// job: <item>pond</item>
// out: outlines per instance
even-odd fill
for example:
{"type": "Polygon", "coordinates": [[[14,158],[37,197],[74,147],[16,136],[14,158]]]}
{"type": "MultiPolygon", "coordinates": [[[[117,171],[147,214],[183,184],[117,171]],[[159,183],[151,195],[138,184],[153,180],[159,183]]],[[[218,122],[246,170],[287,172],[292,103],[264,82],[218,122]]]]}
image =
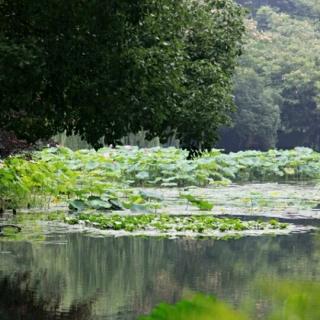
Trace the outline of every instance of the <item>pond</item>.
{"type": "Polygon", "coordinates": [[[138,315],[147,313],[159,302],[175,302],[189,293],[200,292],[211,294],[236,305],[242,300],[257,294],[254,290],[255,282],[260,279],[275,279],[279,278],[320,281],[320,245],[316,231],[277,236],[244,237],[240,239],[218,240],[200,240],[185,238],[171,239],[132,237],[101,237],[77,232],[67,233],[50,230],[41,241],[0,241],[0,320],[15,319],[33,320],[52,319],[58,320],[67,319],[99,319],[126,320],[137,319],[138,315]]]}
{"type": "MultiPolygon", "coordinates": [[[[240,217],[243,221],[276,218],[289,223],[288,229],[280,230],[270,230],[269,234],[255,231],[254,235],[242,230],[230,237],[226,231],[220,232],[229,236],[210,238],[205,231],[199,239],[187,233],[174,238],[172,234],[167,237],[160,237],[161,233],[156,233],[149,237],[143,232],[135,236],[130,232],[102,230],[79,224],[72,226],[56,221],[40,221],[36,213],[29,214],[26,221],[17,218],[1,220],[16,223],[22,223],[23,229],[20,234],[0,238],[0,320],[39,320],[133,320],[148,312],[161,302],[174,303],[185,297],[198,292],[213,295],[235,306],[250,302],[258,306],[261,319],[268,304],[268,300],[258,285],[260,281],[270,283],[281,279],[320,282],[320,239],[317,228],[320,224],[319,186],[311,184],[286,184],[267,183],[261,184],[238,184],[217,188],[139,188],[136,192],[154,192],[164,199],[163,206],[151,214],[156,215],[166,212],[178,220],[182,215],[195,217],[201,215],[240,217]],[[215,204],[212,211],[202,211],[179,196],[182,191],[215,204]]],[[[136,216],[135,212],[123,211],[120,216],[136,216]]],[[[101,213],[108,217],[111,213],[101,213]]]]}
{"type": "MultiPolygon", "coordinates": [[[[171,148],[140,149],[128,147],[82,150],[74,152],[65,148],[48,148],[30,155],[11,157],[0,162],[0,223],[12,223],[22,226],[22,233],[17,233],[9,228],[1,228],[0,247],[0,320],[63,320],[138,319],[139,315],[146,314],[160,302],[174,303],[197,292],[213,295],[237,307],[252,304],[255,308],[254,319],[265,319],[273,304],[260,282],[267,283],[273,294],[276,283],[283,284],[281,279],[320,282],[320,243],[317,228],[320,224],[320,154],[304,147],[288,151],[271,150],[267,152],[250,151],[226,154],[218,150],[207,152],[192,160],[187,160],[187,151],[171,148]]],[[[309,293],[318,305],[317,294],[309,293]]],[[[292,294],[291,281],[288,295],[292,294]]]]}

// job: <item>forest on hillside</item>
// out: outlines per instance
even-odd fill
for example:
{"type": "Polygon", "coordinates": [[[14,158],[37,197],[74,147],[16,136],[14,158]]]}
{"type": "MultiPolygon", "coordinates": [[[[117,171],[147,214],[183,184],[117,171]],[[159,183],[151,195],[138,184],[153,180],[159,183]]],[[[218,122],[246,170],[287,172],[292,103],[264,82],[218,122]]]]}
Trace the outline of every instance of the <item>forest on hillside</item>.
{"type": "Polygon", "coordinates": [[[319,127],[320,111],[320,27],[319,19],[320,13],[320,2],[316,0],[238,0],[237,2],[248,8],[248,15],[246,19],[247,34],[245,47],[236,72],[235,79],[234,93],[237,110],[232,116],[233,122],[232,126],[221,130],[221,138],[219,146],[229,151],[235,151],[245,149],[255,149],[266,150],[270,148],[291,148],[297,146],[305,146],[320,150],[320,131],[319,127]]]}

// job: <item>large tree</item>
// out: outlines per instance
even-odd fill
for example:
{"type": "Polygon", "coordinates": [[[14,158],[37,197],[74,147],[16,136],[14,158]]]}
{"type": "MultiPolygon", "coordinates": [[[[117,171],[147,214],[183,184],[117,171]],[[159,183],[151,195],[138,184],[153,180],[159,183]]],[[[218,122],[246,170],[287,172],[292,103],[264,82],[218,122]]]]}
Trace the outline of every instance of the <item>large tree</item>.
{"type": "Polygon", "coordinates": [[[30,141],[51,136],[62,131],[78,134],[97,147],[99,139],[103,137],[106,143],[118,143],[120,138],[131,132],[136,132],[144,128],[151,138],[157,135],[164,139],[174,132],[184,146],[210,147],[215,139],[218,126],[228,121],[228,115],[233,108],[231,92],[231,78],[237,57],[241,50],[241,37],[243,32],[242,9],[231,0],[200,1],[186,0],[85,0],[70,1],[58,0],[0,0],[0,126],[8,130],[13,130],[17,135],[30,141]]]}

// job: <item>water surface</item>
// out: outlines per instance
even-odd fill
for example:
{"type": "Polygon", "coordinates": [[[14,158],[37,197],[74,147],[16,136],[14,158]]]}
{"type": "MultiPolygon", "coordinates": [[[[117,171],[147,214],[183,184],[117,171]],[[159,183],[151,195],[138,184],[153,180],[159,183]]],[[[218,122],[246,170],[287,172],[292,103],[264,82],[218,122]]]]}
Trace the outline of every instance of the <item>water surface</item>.
{"type": "Polygon", "coordinates": [[[235,240],[211,240],[146,238],[128,237],[115,238],[111,237],[96,237],[82,233],[48,234],[41,241],[33,242],[15,242],[1,240],[0,245],[0,320],[38,320],[49,319],[60,320],[71,319],[84,320],[117,319],[128,320],[137,319],[138,315],[147,313],[159,302],[175,302],[190,292],[201,292],[214,295],[234,304],[257,293],[252,291],[253,284],[260,279],[274,279],[281,278],[320,281],[320,243],[314,231],[310,233],[276,236],[247,237],[235,240]]]}

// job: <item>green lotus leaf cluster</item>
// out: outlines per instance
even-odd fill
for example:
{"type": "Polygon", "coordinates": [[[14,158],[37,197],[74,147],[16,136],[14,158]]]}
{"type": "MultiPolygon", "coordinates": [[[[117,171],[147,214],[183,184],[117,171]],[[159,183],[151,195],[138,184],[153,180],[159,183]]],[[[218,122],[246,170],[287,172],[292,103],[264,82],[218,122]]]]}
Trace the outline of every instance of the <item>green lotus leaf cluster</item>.
{"type": "MultiPolygon", "coordinates": [[[[308,148],[297,148],[293,150],[283,151],[272,150],[267,152],[249,151],[225,154],[218,150],[212,150],[192,160],[187,159],[188,153],[184,150],[173,148],[162,148],[140,149],[136,147],[119,147],[117,148],[104,148],[98,151],[92,150],[83,150],[75,151],[65,148],[48,148],[27,156],[23,155],[10,157],[0,162],[0,208],[5,209],[24,207],[44,207],[53,202],[65,202],[69,199],[77,199],[89,202],[89,207],[106,209],[120,205],[113,201],[118,201],[121,196],[131,197],[126,205],[122,206],[142,210],[143,201],[157,203],[161,202],[161,195],[143,193],[135,196],[131,188],[138,187],[173,187],[223,185],[233,182],[311,180],[320,178],[320,154],[308,148]]],[[[196,199],[189,195],[187,200],[192,204],[198,206],[200,210],[210,210],[213,205],[203,200],[196,199]]],[[[81,206],[80,202],[72,202],[71,206],[81,206]]]]}

